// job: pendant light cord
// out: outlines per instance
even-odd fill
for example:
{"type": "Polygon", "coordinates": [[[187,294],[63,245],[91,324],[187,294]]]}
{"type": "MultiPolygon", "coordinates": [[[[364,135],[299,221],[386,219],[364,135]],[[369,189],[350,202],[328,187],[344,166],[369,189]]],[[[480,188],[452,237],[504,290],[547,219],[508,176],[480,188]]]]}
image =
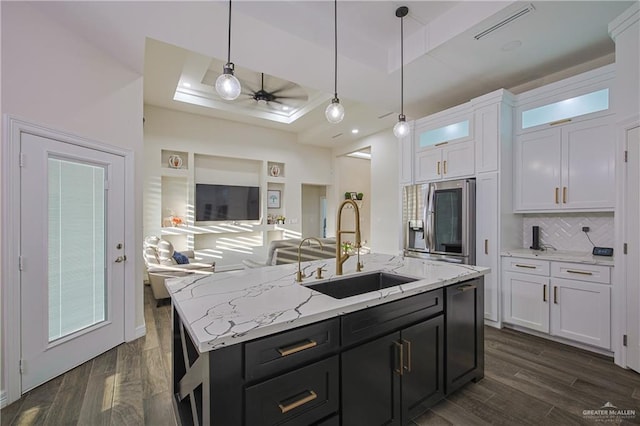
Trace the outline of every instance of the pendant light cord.
{"type": "Polygon", "coordinates": [[[337,0],[334,0],[334,99],[338,99],[337,92],[337,0]]]}
{"type": "Polygon", "coordinates": [[[227,63],[230,63],[230,59],[231,39],[231,6],[232,0],[229,0],[229,9],[228,28],[228,58],[227,63]]]}
{"type": "Polygon", "coordinates": [[[404,35],[403,29],[403,25],[404,17],[405,16],[401,17],[401,116],[404,116],[403,108],[404,100],[403,102],[404,84],[404,77],[403,72],[404,62],[404,58],[403,51],[404,53],[403,40],[403,33],[404,35]]]}

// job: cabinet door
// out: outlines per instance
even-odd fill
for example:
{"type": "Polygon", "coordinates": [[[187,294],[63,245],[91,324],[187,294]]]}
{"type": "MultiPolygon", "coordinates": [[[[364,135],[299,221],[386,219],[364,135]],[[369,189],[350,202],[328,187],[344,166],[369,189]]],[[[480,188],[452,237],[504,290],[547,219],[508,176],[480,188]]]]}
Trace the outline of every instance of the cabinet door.
{"type": "Polygon", "coordinates": [[[515,170],[516,176],[514,190],[515,210],[519,211],[544,210],[555,210],[561,208],[560,200],[561,178],[561,135],[560,128],[552,129],[534,132],[522,135],[516,139],[515,150],[515,170]]]}
{"type": "Polygon", "coordinates": [[[581,209],[597,209],[612,210],[615,206],[615,134],[613,128],[609,123],[609,119],[605,118],[597,120],[591,120],[566,126],[563,130],[562,175],[563,186],[562,191],[562,208],[581,209]]]}
{"type": "Polygon", "coordinates": [[[479,278],[447,287],[445,296],[446,300],[447,329],[446,334],[445,362],[446,390],[447,394],[463,386],[472,380],[478,380],[484,376],[484,332],[483,309],[484,300],[483,279],[479,278]]]}
{"type": "Polygon", "coordinates": [[[547,333],[549,332],[549,278],[545,277],[532,275],[509,272],[504,271],[502,281],[504,293],[503,305],[504,311],[504,321],[516,325],[547,333]]]}
{"type": "Polygon", "coordinates": [[[441,176],[445,179],[450,179],[463,176],[473,175],[475,171],[475,165],[474,146],[472,142],[463,142],[454,144],[447,145],[442,148],[442,172],[441,176]]]}
{"type": "Polygon", "coordinates": [[[499,125],[500,127],[499,115],[500,104],[496,104],[498,103],[475,110],[475,145],[476,173],[498,171],[498,165],[500,140],[499,125]]]}
{"type": "Polygon", "coordinates": [[[484,318],[497,322],[499,318],[499,296],[500,292],[498,284],[498,261],[499,257],[498,236],[498,173],[493,173],[478,175],[476,179],[476,265],[491,268],[491,272],[484,276],[484,318]]]}
{"type": "Polygon", "coordinates": [[[427,410],[444,396],[444,375],[443,371],[444,339],[444,317],[441,315],[435,318],[417,324],[402,330],[401,334],[403,349],[403,374],[401,379],[402,385],[402,400],[403,418],[405,422],[427,410]]]}
{"type": "Polygon", "coordinates": [[[376,424],[395,425],[401,425],[400,376],[395,370],[400,368],[401,362],[398,358],[398,347],[400,340],[400,333],[396,332],[341,353],[341,371],[342,425],[372,425],[376,424]]]}
{"type": "Polygon", "coordinates": [[[441,179],[442,175],[442,149],[438,148],[434,148],[416,152],[415,167],[415,178],[416,182],[427,182],[441,179]]]}
{"type": "Polygon", "coordinates": [[[610,350],[611,323],[610,316],[610,286],[579,281],[556,278],[551,278],[551,284],[553,289],[551,309],[551,334],[610,350]]]}

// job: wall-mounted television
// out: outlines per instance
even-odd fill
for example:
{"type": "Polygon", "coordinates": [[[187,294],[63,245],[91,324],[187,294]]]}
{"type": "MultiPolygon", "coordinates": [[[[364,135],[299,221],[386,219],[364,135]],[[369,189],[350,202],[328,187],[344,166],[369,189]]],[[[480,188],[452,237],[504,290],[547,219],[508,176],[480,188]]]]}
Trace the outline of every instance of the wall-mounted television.
{"type": "Polygon", "coordinates": [[[260,216],[260,188],[256,186],[243,186],[208,184],[196,184],[195,197],[195,221],[229,221],[252,220],[259,220],[260,216]]]}

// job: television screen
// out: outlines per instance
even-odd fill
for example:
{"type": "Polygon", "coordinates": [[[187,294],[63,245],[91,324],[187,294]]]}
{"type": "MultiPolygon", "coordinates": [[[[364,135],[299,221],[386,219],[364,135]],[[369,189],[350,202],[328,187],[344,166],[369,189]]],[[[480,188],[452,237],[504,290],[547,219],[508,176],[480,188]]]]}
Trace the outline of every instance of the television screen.
{"type": "Polygon", "coordinates": [[[260,216],[260,194],[259,187],[205,184],[196,184],[195,203],[195,221],[218,221],[241,220],[259,220],[260,216]]]}

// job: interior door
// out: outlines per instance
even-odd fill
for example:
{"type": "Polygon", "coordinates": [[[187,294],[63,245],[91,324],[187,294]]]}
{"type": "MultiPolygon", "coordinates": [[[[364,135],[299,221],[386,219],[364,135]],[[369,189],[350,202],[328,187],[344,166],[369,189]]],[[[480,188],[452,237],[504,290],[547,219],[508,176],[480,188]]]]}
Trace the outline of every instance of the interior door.
{"type": "Polygon", "coordinates": [[[124,341],[124,211],[124,157],[43,137],[23,133],[21,137],[20,210],[20,253],[22,393],[86,361],[124,341]]]}
{"type": "Polygon", "coordinates": [[[640,259],[640,227],[638,219],[640,215],[640,192],[638,184],[640,180],[640,128],[636,127],[627,133],[627,145],[628,157],[626,183],[626,197],[627,203],[625,215],[626,219],[626,228],[625,233],[627,240],[626,270],[627,332],[628,337],[627,358],[627,365],[636,371],[640,372],[640,285],[638,279],[640,275],[640,263],[636,260],[640,259]]]}

